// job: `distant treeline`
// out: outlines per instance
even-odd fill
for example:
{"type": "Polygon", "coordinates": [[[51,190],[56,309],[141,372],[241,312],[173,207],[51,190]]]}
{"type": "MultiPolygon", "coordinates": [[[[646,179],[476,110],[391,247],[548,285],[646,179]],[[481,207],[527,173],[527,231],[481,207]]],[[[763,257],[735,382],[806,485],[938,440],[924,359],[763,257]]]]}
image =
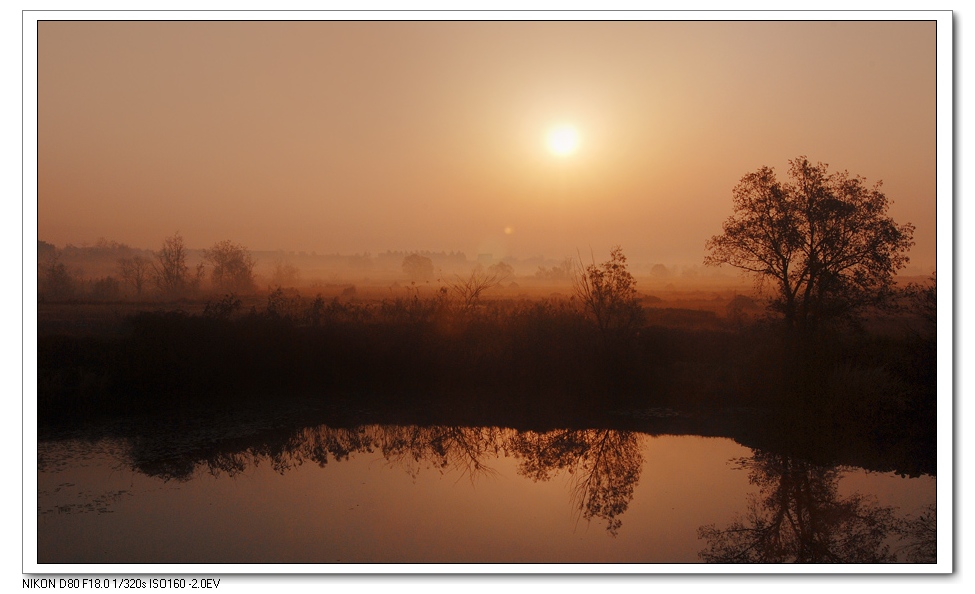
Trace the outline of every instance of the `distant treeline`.
{"type": "MultiPolygon", "coordinates": [[[[100,239],[92,245],[66,245],[60,248],[41,239],[37,243],[37,274],[38,300],[44,302],[81,301],[105,302],[180,297],[200,298],[232,288],[236,293],[261,292],[279,287],[319,288],[334,284],[368,281],[386,283],[450,280],[468,275],[475,267],[505,266],[509,282],[570,285],[580,263],[569,256],[554,260],[542,257],[520,258],[490,254],[468,255],[460,251],[390,250],[373,254],[324,254],[302,251],[254,251],[228,240],[206,249],[181,248],[186,279],[176,287],[157,282],[167,247],[180,235],[166,237],[160,250],[136,248],[116,241],[100,239]],[[227,287],[211,278],[217,263],[207,257],[220,245],[237,247],[235,267],[245,272],[237,286],[227,287]],[[418,277],[405,263],[413,257],[429,264],[429,272],[418,277]]],[[[681,266],[656,263],[643,266],[642,273],[661,288],[674,281],[695,284],[707,279],[726,283],[735,280],[724,272],[700,266],[681,266]]]]}

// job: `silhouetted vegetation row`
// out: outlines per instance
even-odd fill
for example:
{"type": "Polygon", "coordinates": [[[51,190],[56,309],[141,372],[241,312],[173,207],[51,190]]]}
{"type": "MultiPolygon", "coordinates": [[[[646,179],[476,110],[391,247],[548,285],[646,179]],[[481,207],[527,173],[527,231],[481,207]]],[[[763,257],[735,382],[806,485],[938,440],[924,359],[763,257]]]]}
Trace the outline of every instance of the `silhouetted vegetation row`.
{"type": "Polygon", "coordinates": [[[125,331],[113,336],[40,336],[38,348],[40,421],[60,422],[92,415],[158,411],[186,407],[222,406],[250,399],[281,403],[304,398],[323,402],[353,400],[397,407],[421,406],[465,411],[472,423],[488,410],[554,410],[565,418],[615,410],[638,410],[657,405],[689,410],[747,406],[804,424],[812,417],[828,420],[829,433],[840,439],[899,441],[905,435],[933,444],[935,410],[934,342],[909,333],[899,337],[837,332],[816,341],[797,342],[777,324],[757,323],[730,330],[685,329],[627,322],[626,331],[606,333],[575,300],[487,301],[467,310],[448,299],[400,299],[371,303],[303,298],[276,291],[261,310],[244,311],[234,296],[208,303],[201,315],[177,311],[146,311],[127,317],[125,331]]]}

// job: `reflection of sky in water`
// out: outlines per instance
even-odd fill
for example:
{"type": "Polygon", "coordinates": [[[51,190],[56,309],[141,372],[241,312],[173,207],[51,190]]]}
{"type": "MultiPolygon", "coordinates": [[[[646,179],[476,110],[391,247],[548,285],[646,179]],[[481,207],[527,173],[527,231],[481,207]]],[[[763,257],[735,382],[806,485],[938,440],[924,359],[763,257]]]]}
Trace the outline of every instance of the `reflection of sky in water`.
{"type": "MultiPolygon", "coordinates": [[[[39,562],[157,563],[364,562],[700,562],[698,528],[705,524],[726,525],[746,509],[747,494],[758,492],[746,473],[728,462],[752,453],[729,439],[602,432],[520,433],[510,430],[468,429],[481,437],[472,442],[429,430],[369,426],[364,435],[372,441],[339,461],[332,454],[312,460],[309,437],[334,438],[332,429],[305,431],[305,441],[274,461],[265,453],[235,454],[238,471],[217,470],[214,462],[198,462],[190,476],[166,479],[145,476],[124,459],[133,449],[107,440],[94,444],[72,441],[39,444],[38,523],[39,562]],[[470,455],[483,465],[481,471],[469,471],[470,455]],[[604,447],[615,438],[615,451],[604,447]],[[554,455],[552,443],[563,447],[554,455]],[[612,517],[619,523],[613,535],[612,517]]],[[[841,495],[857,492],[874,495],[880,505],[894,505],[908,512],[935,501],[935,478],[904,479],[889,473],[845,472],[837,488],[841,495]]]]}

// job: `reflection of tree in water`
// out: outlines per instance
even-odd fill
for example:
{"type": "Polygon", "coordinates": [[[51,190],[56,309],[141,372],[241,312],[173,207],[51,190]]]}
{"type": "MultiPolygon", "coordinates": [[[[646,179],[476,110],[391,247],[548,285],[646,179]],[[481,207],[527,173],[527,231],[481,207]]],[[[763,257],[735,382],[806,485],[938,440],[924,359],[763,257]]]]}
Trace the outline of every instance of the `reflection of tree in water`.
{"type": "Polygon", "coordinates": [[[309,462],[323,467],[330,461],[346,460],[358,453],[380,452],[390,464],[402,467],[415,479],[422,468],[432,468],[442,473],[455,471],[474,479],[479,475],[494,473],[487,462],[500,456],[513,455],[519,459],[519,473],[535,481],[545,481],[563,470],[572,476],[572,501],[586,521],[596,518],[605,519],[609,533],[616,535],[622,523],[620,518],[632,500],[643,460],[636,433],[604,429],[558,430],[540,433],[488,427],[368,425],[349,428],[337,428],[322,425],[293,431],[270,431],[257,436],[225,439],[217,442],[201,434],[196,442],[184,434],[179,442],[145,436],[131,442],[135,467],[147,475],[187,481],[201,467],[213,475],[237,475],[248,468],[268,464],[280,474],[309,462]]]}
{"type": "Polygon", "coordinates": [[[929,504],[918,516],[905,519],[899,527],[898,532],[905,541],[897,550],[905,554],[905,560],[910,563],[937,563],[937,517],[935,504],[929,504]]]}
{"type": "Polygon", "coordinates": [[[351,454],[371,452],[375,442],[374,438],[364,427],[342,428],[335,429],[321,426],[312,428],[305,428],[296,433],[283,448],[269,454],[274,469],[281,473],[288,469],[301,465],[307,460],[322,466],[326,465],[330,457],[336,461],[347,460],[351,454]]]}
{"type": "Polygon", "coordinates": [[[622,523],[620,517],[627,509],[638,481],[643,460],[636,433],[604,429],[558,430],[541,434],[532,432],[516,433],[509,442],[509,449],[521,459],[519,473],[535,481],[549,480],[554,472],[565,470],[572,475],[573,500],[586,520],[600,518],[607,521],[607,530],[615,536],[622,523]]]}
{"type": "MultiPolygon", "coordinates": [[[[841,469],[817,466],[790,456],[757,451],[754,456],[737,461],[742,468],[748,470],[750,482],[759,486],[759,494],[750,495],[746,514],[737,517],[727,528],[719,529],[713,524],[700,527],[698,536],[709,543],[699,554],[704,561],[714,563],[887,563],[899,560],[888,543],[891,536],[910,537],[908,527],[910,522],[896,518],[894,507],[878,505],[873,499],[857,493],[840,498],[837,487],[841,469]]],[[[907,557],[921,559],[925,554],[934,555],[934,550],[917,540],[919,549],[911,551],[907,557]]]]}
{"type": "Polygon", "coordinates": [[[409,474],[415,478],[422,464],[442,470],[457,470],[467,473],[473,478],[478,474],[492,472],[483,460],[488,454],[497,457],[503,442],[501,430],[496,428],[440,426],[399,426],[379,425],[336,428],[322,425],[303,429],[271,439],[265,437],[247,445],[230,443],[218,448],[190,453],[195,458],[177,461],[171,456],[163,468],[159,463],[148,465],[142,462],[139,467],[156,475],[165,474],[169,478],[189,478],[194,468],[200,463],[212,474],[236,475],[249,467],[268,462],[280,474],[309,462],[324,466],[331,460],[346,460],[356,453],[370,453],[377,449],[393,464],[404,466],[409,474]]]}
{"type": "Polygon", "coordinates": [[[235,476],[250,468],[268,462],[279,474],[310,461],[324,467],[330,457],[335,460],[348,459],[352,453],[372,451],[373,439],[363,427],[330,429],[325,426],[294,431],[277,431],[216,441],[205,432],[194,437],[183,435],[177,438],[163,435],[148,434],[130,439],[130,455],[135,469],[147,475],[184,481],[190,479],[198,468],[202,467],[215,476],[222,474],[235,476]]]}
{"type": "Polygon", "coordinates": [[[417,478],[422,463],[440,470],[455,470],[468,475],[472,480],[480,474],[490,474],[494,471],[484,463],[484,458],[489,455],[498,456],[502,443],[502,430],[492,427],[422,426],[376,426],[377,441],[385,459],[392,463],[403,466],[412,477],[417,478]]]}

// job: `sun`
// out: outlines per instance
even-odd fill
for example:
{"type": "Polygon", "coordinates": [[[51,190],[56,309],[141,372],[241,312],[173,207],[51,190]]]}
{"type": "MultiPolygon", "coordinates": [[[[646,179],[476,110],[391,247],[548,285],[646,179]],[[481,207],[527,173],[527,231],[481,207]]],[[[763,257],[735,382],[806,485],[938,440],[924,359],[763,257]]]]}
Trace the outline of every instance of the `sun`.
{"type": "Polygon", "coordinates": [[[551,129],[548,133],[546,138],[546,142],[549,149],[554,155],[562,157],[570,155],[576,151],[579,145],[579,134],[576,128],[569,124],[561,124],[551,129]]]}

